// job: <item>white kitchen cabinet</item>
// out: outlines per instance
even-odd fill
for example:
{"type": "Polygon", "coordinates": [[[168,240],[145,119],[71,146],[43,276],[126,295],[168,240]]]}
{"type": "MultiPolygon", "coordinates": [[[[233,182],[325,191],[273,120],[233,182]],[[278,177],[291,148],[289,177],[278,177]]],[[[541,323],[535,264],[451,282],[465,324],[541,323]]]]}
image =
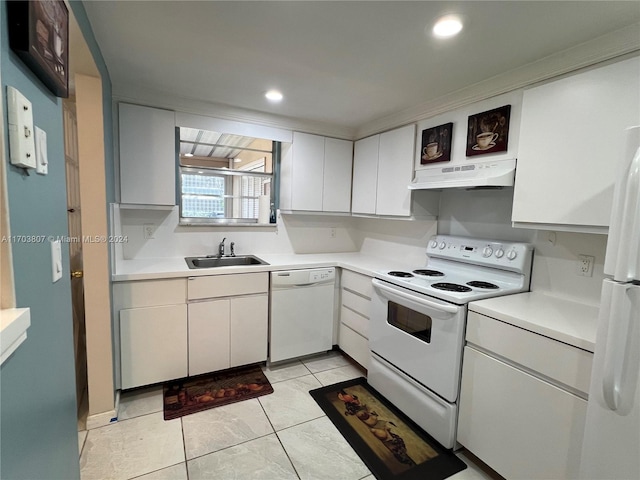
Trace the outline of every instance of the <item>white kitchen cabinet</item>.
{"type": "Polygon", "coordinates": [[[116,388],[126,389],[186,376],[187,366],[186,279],[180,278],[155,280],[117,282],[113,283],[113,326],[115,343],[114,348],[114,359],[116,375],[116,388]]]}
{"type": "Polygon", "coordinates": [[[297,132],[293,133],[293,144],[288,152],[283,156],[281,202],[281,207],[285,210],[347,213],[350,211],[352,160],[353,142],[297,132]]]}
{"type": "Polygon", "coordinates": [[[229,342],[230,330],[230,303],[228,299],[222,299],[188,304],[188,320],[189,330],[188,339],[189,375],[196,375],[213,371],[229,368],[230,346],[229,342]]]}
{"type": "Polygon", "coordinates": [[[189,363],[188,370],[190,376],[223,369],[265,361],[267,357],[268,327],[268,273],[259,273],[190,277],[188,283],[189,315],[188,319],[189,331],[189,363]]]}
{"type": "Polygon", "coordinates": [[[407,187],[412,182],[415,144],[415,124],[407,126],[357,141],[355,145],[352,199],[352,213],[386,216],[408,216],[412,215],[411,206],[411,192],[407,187]]]}
{"type": "Polygon", "coordinates": [[[640,124],[640,58],[637,57],[586,71],[524,91],[512,216],[515,226],[522,227],[600,233],[607,233],[616,171],[624,153],[624,128],[640,124]]]}
{"type": "Polygon", "coordinates": [[[322,209],[325,212],[332,212],[349,213],[351,206],[351,194],[353,151],[353,142],[334,138],[325,138],[325,150],[324,165],[323,186],[322,209]]]}
{"type": "Polygon", "coordinates": [[[544,478],[549,479],[568,479],[577,477],[587,403],[588,376],[591,368],[592,354],[580,349],[471,311],[468,318],[467,344],[464,351],[457,435],[457,441],[504,477],[516,479],[544,478]]]}
{"type": "Polygon", "coordinates": [[[175,186],[176,182],[176,153],[175,114],[171,111],[128,104],[120,103],[119,108],[120,195],[120,202],[124,204],[133,204],[171,206],[176,204],[175,186]]]}
{"type": "Polygon", "coordinates": [[[368,339],[372,289],[372,283],[370,277],[343,269],[341,276],[341,297],[339,339],[338,343],[341,350],[346,353],[366,369],[368,370],[371,356],[368,339]]]}
{"type": "Polygon", "coordinates": [[[407,126],[380,134],[378,170],[377,181],[376,215],[411,216],[411,192],[408,187],[413,177],[413,162],[415,146],[415,125],[407,125],[407,126]]]}
{"type": "Polygon", "coordinates": [[[159,306],[127,309],[120,310],[121,388],[127,389],[187,376],[187,311],[186,304],[178,305],[159,306]]]}
{"type": "Polygon", "coordinates": [[[355,142],[354,149],[353,183],[352,190],[352,213],[361,214],[376,214],[376,208],[379,148],[380,135],[374,135],[355,142]]]}
{"type": "Polygon", "coordinates": [[[230,299],[230,366],[232,367],[265,361],[267,357],[268,317],[268,295],[266,294],[234,298],[230,299]]]}

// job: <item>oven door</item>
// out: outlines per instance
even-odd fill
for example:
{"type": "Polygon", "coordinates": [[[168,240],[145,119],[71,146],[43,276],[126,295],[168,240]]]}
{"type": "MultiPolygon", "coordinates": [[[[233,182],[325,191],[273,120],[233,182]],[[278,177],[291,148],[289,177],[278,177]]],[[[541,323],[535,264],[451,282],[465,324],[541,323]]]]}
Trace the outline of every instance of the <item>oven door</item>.
{"type": "Polygon", "coordinates": [[[466,306],[459,306],[400,287],[374,278],[370,331],[370,346],[372,351],[421,384],[450,402],[455,403],[458,396],[466,310],[466,306]]]}

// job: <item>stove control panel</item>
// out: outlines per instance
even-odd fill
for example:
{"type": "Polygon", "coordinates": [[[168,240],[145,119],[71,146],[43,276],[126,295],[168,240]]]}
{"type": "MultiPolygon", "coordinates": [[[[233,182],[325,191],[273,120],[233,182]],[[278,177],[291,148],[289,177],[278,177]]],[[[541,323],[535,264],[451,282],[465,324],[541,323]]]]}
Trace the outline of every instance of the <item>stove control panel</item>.
{"type": "Polygon", "coordinates": [[[447,259],[519,272],[530,271],[533,251],[533,245],[526,243],[450,236],[444,235],[438,235],[431,238],[427,247],[427,255],[430,257],[447,259]]]}

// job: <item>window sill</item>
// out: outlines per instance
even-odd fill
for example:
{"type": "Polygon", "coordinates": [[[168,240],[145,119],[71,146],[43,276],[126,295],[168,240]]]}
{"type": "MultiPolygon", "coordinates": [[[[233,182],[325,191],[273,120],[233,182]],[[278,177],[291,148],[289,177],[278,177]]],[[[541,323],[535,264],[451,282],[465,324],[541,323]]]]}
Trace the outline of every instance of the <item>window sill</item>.
{"type": "Polygon", "coordinates": [[[0,343],[1,347],[0,364],[3,364],[11,355],[27,338],[27,330],[30,325],[30,308],[12,308],[10,309],[4,309],[0,311],[0,343]]]}

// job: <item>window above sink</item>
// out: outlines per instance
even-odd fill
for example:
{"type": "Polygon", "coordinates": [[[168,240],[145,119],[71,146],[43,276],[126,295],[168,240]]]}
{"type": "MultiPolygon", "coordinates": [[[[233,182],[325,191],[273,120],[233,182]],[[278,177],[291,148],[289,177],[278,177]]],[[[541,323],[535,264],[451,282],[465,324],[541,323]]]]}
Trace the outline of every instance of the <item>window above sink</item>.
{"type": "Polygon", "coordinates": [[[230,225],[269,226],[275,223],[275,204],[280,142],[265,139],[183,127],[179,127],[179,187],[180,225],[230,225]]]}

